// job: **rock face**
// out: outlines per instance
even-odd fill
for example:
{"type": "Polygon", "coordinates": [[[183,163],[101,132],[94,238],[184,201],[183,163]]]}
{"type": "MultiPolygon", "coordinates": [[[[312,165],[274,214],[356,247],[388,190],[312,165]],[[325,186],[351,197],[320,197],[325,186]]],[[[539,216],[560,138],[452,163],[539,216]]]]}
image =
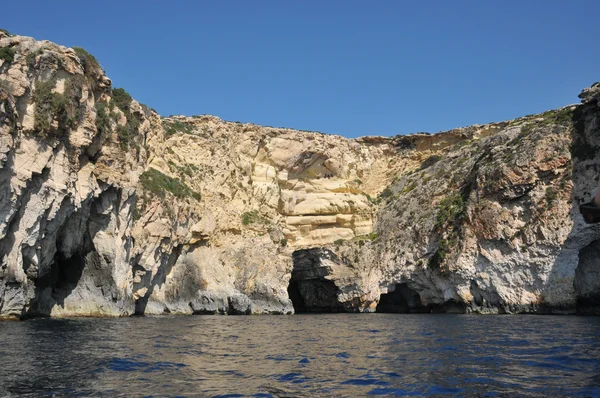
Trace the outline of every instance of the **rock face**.
{"type": "Polygon", "coordinates": [[[506,122],[456,129],[445,133],[351,139],[318,133],[227,122],[213,116],[163,118],[119,89],[113,89],[97,61],[87,51],[0,32],[0,318],[38,316],[123,316],[135,314],[281,314],[297,312],[573,312],[598,313],[600,306],[600,226],[584,224],[577,204],[589,199],[597,178],[600,141],[600,87],[596,84],[580,93],[582,104],[506,122]]]}

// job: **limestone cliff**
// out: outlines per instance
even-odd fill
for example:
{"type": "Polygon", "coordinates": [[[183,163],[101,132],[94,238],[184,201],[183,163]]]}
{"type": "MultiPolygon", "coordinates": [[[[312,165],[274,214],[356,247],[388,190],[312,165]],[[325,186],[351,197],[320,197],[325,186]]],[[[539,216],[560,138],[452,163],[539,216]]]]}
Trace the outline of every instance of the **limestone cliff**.
{"type": "Polygon", "coordinates": [[[584,224],[576,205],[589,198],[597,176],[600,118],[598,84],[582,92],[582,104],[510,121],[457,129],[445,133],[351,139],[318,133],[223,121],[213,116],[161,118],[156,112],[132,99],[123,89],[114,89],[95,58],[80,48],[69,49],[46,41],[0,33],[0,317],[61,316],[116,316],[166,313],[231,314],[351,311],[418,312],[441,311],[478,312],[595,312],[600,294],[599,227],[584,224]]]}

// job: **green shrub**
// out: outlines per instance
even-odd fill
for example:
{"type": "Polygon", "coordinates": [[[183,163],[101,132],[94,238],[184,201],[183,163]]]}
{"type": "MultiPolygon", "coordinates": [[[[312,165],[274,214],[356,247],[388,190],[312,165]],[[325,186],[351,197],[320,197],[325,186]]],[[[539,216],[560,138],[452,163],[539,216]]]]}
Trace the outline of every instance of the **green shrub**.
{"type": "Polygon", "coordinates": [[[573,125],[573,117],[574,113],[573,109],[569,108],[562,108],[564,109],[550,110],[538,115],[535,115],[536,119],[544,119],[542,120],[536,120],[529,123],[521,127],[520,137],[530,134],[535,128],[553,125],[553,124],[562,126],[569,127],[573,125]]]}
{"type": "Polygon", "coordinates": [[[11,47],[3,47],[1,48],[0,49],[0,59],[7,61],[8,63],[12,63],[14,60],[14,56],[16,53],[15,49],[11,47]]]}
{"type": "Polygon", "coordinates": [[[286,247],[288,243],[288,240],[285,238],[281,239],[280,242],[281,246],[286,247]]]}
{"type": "Polygon", "coordinates": [[[95,105],[96,115],[96,128],[100,134],[107,134],[110,130],[110,113],[109,108],[106,102],[102,102],[98,101],[95,105]]]}
{"type": "Polygon", "coordinates": [[[379,234],[375,232],[371,232],[369,235],[369,240],[373,241],[377,239],[379,236],[379,234]]]}
{"type": "Polygon", "coordinates": [[[38,49],[27,54],[26,58],[26,62],[28,66],[28,67],[32,68],[35,67],[35,61],[38,55],[42,54],[44,51],[44,49],[42,48],[38,48],[38,49]]]}
{"type": "Polygon", "coordinates": [[[176,164],[171,160],[169,160],[168,163],[170,167],[176,170],[183,179],[185,176],[192,177],[197,174],[200,173],[201,169],[197,166],[192,164],[186,163],[184,163],[182,167],[176,164]]]}
{"type": "Polygon", "coordinates": [[[112,91],[112,99],[117,107],[127,116],[130,111],[130,105],[132,101],[131,95],[122,88],[114,88],[112,91]]]}
{"type": "Polygon", "coordinates": [[[67,118],[68,127],[73,128],[77,125],[81,116],[81,108],[80,101],[82,97],[83,90],[84,78],[82,75],[72,75],[65,80],[63,96],[66,104],[67,118]]]}
{"type": "Polygon", "coordinates": [[[57,136],[66,129],[71,129],[77,126],[81,113],[79,102],[81,98],[82,88],[82,80],[80,76],[76,75],[69,78],[65,81],[64,92],[60,94],[53,91],[56,86],[57,81],[55,77],[45,81],[37,81],[35,85],[35,91],[33,97],[35,104],[34,112],[35,118],[34,127],[42,138],[46,138],[52,133],[57,136]],[[58,121],[58,130],[52,131],[52,124],[55,120],[58,121]]]}
{"type": "Polygon", "coordinates": [[[434,270],[439,270],[442,263],[445,259],[448,251],[448,243],[445,239],[441,239],[439,243],[438,249],[430,259],[429,258],[428,267],[434,270]]]}
{"type": "Polygon", "coordinates": [[[393,191],[388,187],[387,187],[379,194],[380,198],[388,198],[392,196],[393,196],[393,191]]]}
{"type": "Polygon", "coordinates": [[[101,66],[95,57],[91,54],[87,52],[84,48],[80,47],[73,47],[73,49],[76,53],[84,69],[86,75],[95,73],[102,70],[101,66]]]}
{"type": "Polygon", "coordinates": [[[264,224],[268,224],[269,222],[266,218],[262,217],[256,210],[251,210],[253,211],[246,212],[242,214],[242,224],[246,226],[256,223],[264,224]]]}
{"type": "Polygon", "coordinates": [[[62,104],[58,95],[52,91],[56,85],[56,79],[55,78],[45,81],[37,81],[35,84],[35,90],[33,96],[35,103],[34,113],[35,117],[34,127],[42,137],[46,137],[51,129],[51,125],[55,118],[58,111],[62,104]]]}
{"type": "Polygon", "coordinates": [[[429,267],[435,270],[439,270],[441,265],[452,250],[459,245],[459,241],[462,229],[462,222],[467,209],[467,199],[472,189],[472,183],[465,185],[462,191],[453,193],[442,200],[437,207],[437,213],[434,226],[438,233],[442,235],[437,249],[433,256],[429,259],[429,267]]]}
{"type": "Polygon", "coordinates": [[[143,187],[150,192],[164,199],[166,192],[170,192],[176,197],[180,198],[191,197],[197,200],[201,199],[200,194],[194,191],[184,183],[177,179],[172,178],[155,169],[150,168],[140,176],[140,181],[143,187]]]}
{"type": "Polygon", "coordinates": [[[117,135],[119,139],[119,144],[122,150],[126,150],[132,143],[137,149],[137,145],[135,142],[135,138],[138,134],[139,130],[140,122],[135,116],[130,113],[127,116],[127,123],[123,126],[119,125],[117,128],[117,135]]]}
{"type": "Polygon", "coordinates": [[[435,227],[440,228],[447,224],[446,223],[455,221],[463,215],[466,210],[466,204],[463,199],[460,193],[458,192],[443,199],[438,206],[438,210],[436,218],[435,227]]]}
{"type": "Polygon", "coordinates": [[[12,36],[12,34],[8,31],[4,29],[0,29],[0,32],[4,33],[8,36],[12,36]]]}
{"type": "Polygon", "coordinates": [[[254,222],[256,212],[254,211],[250,212],[246,212],[242,214],[242,224],[246,226],[254,222]]]}
{"type": "Polygon", "coordinates": [[[84,75],[85,75],[89,84],[93,91],[98,90],[99,83],[97,79],[99,75],[103,73],[102,68],[96,58],[81,47],[73,47],[73,49],[76,53],[79,59],[84,71],[84,75]]]}
{"type": "Polygon", "coordinates": [[[508,152],[506,152],[503,156],[503,158],[504,162],[509,163],[513,161],[515,157],[515,153],[512,151],[508,152]]]}
{"type": "Polygon", "coordinates": [[[139,146],[134,139],[139,135],[139,128],[141,123],[138,117],[131,112],[130,105],[133,100],[130,94],[122,88],[116,88],[112,90],[112,97],[111,106],[115,106],[123,112],[127,121],[125,125],[117,127],[117,135],[119,139],[119,144],[122,150],[126,150],[131,145],[138,150],[139,146]]]}
{"type": "Polygon", "coordinates": [[[441,265],[450,253],[456,248],[459,243],[458,236],[455,232],[451,232],[446,239],[441,239],[439,243],[438,248],[432,257],[429,259],[428,266],[429,267],[434,270],[440,270],[441,265]]]}
{"type": "Polygon", "coordinates": [[[463,157],[459,158],[456,162],[456,166],[459,167],[463,165],[467,160],[467,157],[463,157]]]}
{"type": "Polygon", "coordinates": [[[453,149],[454,150],[456,150],[468,145],[469,143],[470,145],[471,141],[470,139],[464,139],[454,144],[453,149]]]}
{"type": "Polygon", "coordinates": [[[182,122],[178,120],[163,120],[163,124],[164,132],[165,136],[168,137],[173,135],[177,133],[192,134],[194,129],[192,125],[182,122]]]}
{"type": "Polygon", "coordinates": [[[573,111],[570,107],[547,112],[544,114],[546,119],[549,119],[551,123],[554,123],[565,126],[568,126],[572,124],[573,116],[573,111]]]}
{"type": "Polygon", "coordinates": [[[557,191],[552,187],[547,187],[545,193],[545,197],[546,201],[549,205],[553,204],[557,197],[557,191]]]}
{"type": "Polygon", "coordinates": [[[340,246],[344,243],[344,239],[338,239],[333,242],[335,244],[333,245],[340,246]]]}
{"type": "Polygon", "coordinates": [[[415,189],[417,186],[417,182],[415,181],[413,182],[407,186],[406,186],[402,192],[403,193],[408,193],[415,189]]]}
{"type": "Polygon", "coordinates": [[[419,170],[422,170],[427,168],[438,162],[440,159],[441,161],[441,156],[437,155],[432,155],[422,162],[421,166],[420,166],[419,170]]]}
{"type": "Polygon", "coordinates": [[[364,192],[361,192],[361,194],[365,196],[369,202],[373,204],[377,204],[378,201],[375,199],[374,199],[368,194],[364,192]]]}

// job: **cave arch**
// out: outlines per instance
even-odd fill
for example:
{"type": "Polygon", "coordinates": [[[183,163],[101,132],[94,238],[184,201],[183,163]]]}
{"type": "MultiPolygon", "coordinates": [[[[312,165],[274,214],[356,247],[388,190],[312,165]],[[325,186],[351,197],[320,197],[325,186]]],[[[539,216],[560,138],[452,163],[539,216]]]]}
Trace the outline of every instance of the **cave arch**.
{"type": "Polygon", "coordinates": [[[381,294],[379,302],[376,308],[376,312],[381,313],[419,313],[430,312],[429,308],[423,305],[419,293],[415,290],[409,287],[407,283],[399,283],[392,286],[388,291],[388,293],[381,294]]]}
{"type": "Polygon", "coordinates": [[[381,294],[380,299],[376,308],[376,312],[381,313],[448,313],[461,314],[466,312],[466,304],[458,301],[454,299],[450,299],[442,303],[431,303],[424,305],[421,299],[420,293],[409,285],[410,281],[393,285],[388,289],[388,293],[381,294]]]}
{"type": "Polygon", "coordinates": [[[21,315],[22,319],[53,315],[53,311],[64,311],[68,314],[75,312],[88,315],[102,315],[106,313],[123,313],[125,304],[131,304],[122,296],[113,276],[115,258],[97,250],[94,240],[99,232],[109,229],[119,207],[120,193],[117,189],[109,188],[96,197],[84,201],[81,208],[74,210],[69,201],[63,201],[61,217],[55,218],[54,233],[47,233],[46,240],[39,243],[48,253],[53,252],[51,261],[39,261],[36,265],[32,260],[35,250],[23,251],[23,269],[35,286],[29,306],[21,315]]]}
{"type": "Polygon", "coordinates": [[[339,299],[340,290],[336,285],[334,281],[327,279],[330,269],[322,263],[322,259],[332,254],[322,249],[301,249],[293,252],[293,268],[288,287],[288,295],[293,305],[295,313],[326,313],[347,312],[339,299]]]}

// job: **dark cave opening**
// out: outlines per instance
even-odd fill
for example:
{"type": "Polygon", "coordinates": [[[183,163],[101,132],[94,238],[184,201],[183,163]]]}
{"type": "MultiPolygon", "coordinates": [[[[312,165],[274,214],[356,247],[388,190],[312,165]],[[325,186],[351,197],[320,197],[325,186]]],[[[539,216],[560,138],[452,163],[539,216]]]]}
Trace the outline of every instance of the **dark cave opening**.
{"type": "Polygon", "coordinates": [[[292,277],[289,283],[287,291],[288,291],[288,295],[293,305],[295,313],[307,312],[305,309],[306,305],[305,305],[300,288],[299,282],[292,277]]]}
{"type": "Polygon", "coordinates": [[[417,290],[410,287],[408,283],[401,283],[394,285],[393,290],[381,295],[379,302],[376,308],[376,313],[450,313],[461,314],[466,312],[466,307],[465,303],[459,302],[454,299],[448,300],[442,303],[424,305],[417,290]]]}
{"type": "Polygon", "coordinates": [[[295,313],[326,313],[345,312],[343,306],[339,303],[338,298],[339,290],[333,281],[322,279],[317,279],[295,280],[293,276],[288,287],[288,293],[293,304],[295,313]]]}
{"type": "Polygon", "coordinates": [[[80,252],[73,254],[70,258],[66,258],[60,251],[55,257],[53,268],[55,277],[52,284],[52,296],[58,304],[63,305],[64,303],[64,299],[74,290],[82,276],[86,263],[86,255],[80,252]]]}
{"type": "Polygon", "coordinates": [[[42,316],[49,316],[52,312],[55,305],[65,308],[67,299],[76,292],[79,297],[100,297],[114,303],[118,297],[118,290],[112,277],[113,259],[99,254],[96,250],[94,243],[94,238],[97,232],[106,228],[110,221],[111,216],[105,210],[114,203],[118,203],[119,192],[114,189],[108,189],[99,196],[84,202],[81,208],[71,212],[71,205],[66,201],[63,209],[66,214],[57,227],[56,234],[41,242],[42,250],[46,252],[52,250],[51,246],[55,246],[54,255],[51,261],[34,265],[29,259],[35,251],[24,255],[24,267],[28,277],[34,281],[35,287],[34,297],[23,318],[42,316]]]}
{"type": "Polygon", "coordinates": [[[91,251],[78,251],[67,257],[62,251],[57,251],[50,266],[45,268],[40,269],[35,282],[35,296],[26,314],[22,314],[24,318],[39,316],[49,316],[55,303],[63,308],[66,300],[77,287],[81,280],[86,266],[92,253],[91,251]]]}
{"type": "Polygon", "coordinates": [[[575,269],[574,288],[577,300],[576,307],[577,313],[588,314],[600,314],[600,239],[592,242],[581,250],[579,254],[579,260],[577,268],[575,269]]]}
{"type": "Polygon", "coordinates": [[[376,308],[376,312],[381,313],[416,313],[431,312],[428,307],[423,306],[419,293],[413,289],[410,288],[407,283],[402,283],[394,285],[394,290],[381,295],[379,302],[376,308]]]}
{"type": "Polygon", "coordinates": [[[334,281],[325,279],[329,272],[328,268],[322,265],[321,261],[321,257],[324,253],[318,249],[302,249],[293,253],[293,268],[291,278],[288,287],[288,294],[294,308],[295,313],[327,313],[346,312],[343,306],[339,301],[338,296],[340,292],[339,288],[335,285],[334,281]]]}

